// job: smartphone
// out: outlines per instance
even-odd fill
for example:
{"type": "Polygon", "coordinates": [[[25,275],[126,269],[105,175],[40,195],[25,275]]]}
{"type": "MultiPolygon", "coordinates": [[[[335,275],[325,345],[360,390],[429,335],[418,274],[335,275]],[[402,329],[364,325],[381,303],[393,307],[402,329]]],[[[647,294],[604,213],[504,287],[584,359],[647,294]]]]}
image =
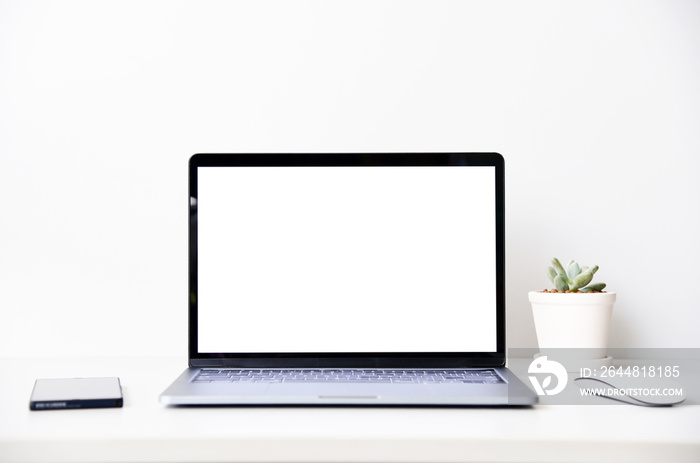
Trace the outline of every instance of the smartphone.
{"type": "Polygon", "coordinates": [[[72,378],[40,379],[36,380],[30,399],[30,410],[49,410],[62,409],[122,407],[123,401],[122,388],[118,377],[98,377],[96,378],[72,378]]]}

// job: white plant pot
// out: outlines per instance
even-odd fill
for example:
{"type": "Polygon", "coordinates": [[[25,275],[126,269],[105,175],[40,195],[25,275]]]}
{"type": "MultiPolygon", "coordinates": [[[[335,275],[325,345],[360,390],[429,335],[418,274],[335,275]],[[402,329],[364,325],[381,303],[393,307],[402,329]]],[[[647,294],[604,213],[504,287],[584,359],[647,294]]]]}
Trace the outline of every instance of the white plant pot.
{"type": "Polygon", "coordinates": [[[566,349],[572,357],[595,359],[605,359],[612,314],[613,304],[616,299],[616,292],[594,293],[546,293],[535,291],[531,291],[528,296],[532,306],[539,348],[542,353],[554,349],[566,349]]]}

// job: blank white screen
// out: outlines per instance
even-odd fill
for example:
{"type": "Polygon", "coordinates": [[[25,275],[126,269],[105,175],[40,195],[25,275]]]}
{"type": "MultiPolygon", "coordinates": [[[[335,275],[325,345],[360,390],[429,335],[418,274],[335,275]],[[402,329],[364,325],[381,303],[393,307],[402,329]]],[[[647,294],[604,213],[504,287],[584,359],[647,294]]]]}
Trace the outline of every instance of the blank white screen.
{"type": "Polygon", "coordinates": [[[491,167],[198,167],[198,348],[201,353],[240,352],[492,352],[496,350],[496,286],[495,169],[491,167]]]}

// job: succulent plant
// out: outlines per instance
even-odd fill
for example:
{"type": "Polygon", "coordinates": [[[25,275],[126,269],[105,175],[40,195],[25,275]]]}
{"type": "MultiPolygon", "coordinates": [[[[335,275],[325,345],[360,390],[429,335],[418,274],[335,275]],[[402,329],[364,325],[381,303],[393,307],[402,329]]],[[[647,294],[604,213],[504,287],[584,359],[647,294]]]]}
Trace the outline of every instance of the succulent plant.
{"type": "Polygon", "coordinates": [[[584,292],[601,291],[606,287],[605,283],[590,284],[594,275],[599,268],[597,265],[593,267],[582,267],[575,261],[571,260],[565,269],[557,258],[552,258],[552,266],[547,267],[547,274],[549,278],[554,284],[557,290],[561,292],[568,291],[575,292],[579,291],[584,292]]]}

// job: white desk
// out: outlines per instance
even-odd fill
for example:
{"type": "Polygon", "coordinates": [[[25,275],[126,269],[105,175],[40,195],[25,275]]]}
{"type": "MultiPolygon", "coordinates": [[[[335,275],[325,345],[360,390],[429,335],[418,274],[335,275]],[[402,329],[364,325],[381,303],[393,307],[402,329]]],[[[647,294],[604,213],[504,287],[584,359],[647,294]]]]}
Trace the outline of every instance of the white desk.
{"type": "Polygon", "coordinates": [[[628,406],[540,406],[519,409],[489,408],[444,409],[426,408],[170,408],[158,404],[158,395],[186,366],[185,358],[92,359],[47,360],[17,359],[0,359],[2,382],[0,397],[0,462],[120,462],[319,461],[392,461],[561,462],[597,462],[614,461],[637,462],[700,462],[700,406],[692,405],[669,408],[647,408],[628,406]],[[120,376],[126,401],[123,408],[29,412],[28,403],[34,380],[40,377],[120,376]]]}

